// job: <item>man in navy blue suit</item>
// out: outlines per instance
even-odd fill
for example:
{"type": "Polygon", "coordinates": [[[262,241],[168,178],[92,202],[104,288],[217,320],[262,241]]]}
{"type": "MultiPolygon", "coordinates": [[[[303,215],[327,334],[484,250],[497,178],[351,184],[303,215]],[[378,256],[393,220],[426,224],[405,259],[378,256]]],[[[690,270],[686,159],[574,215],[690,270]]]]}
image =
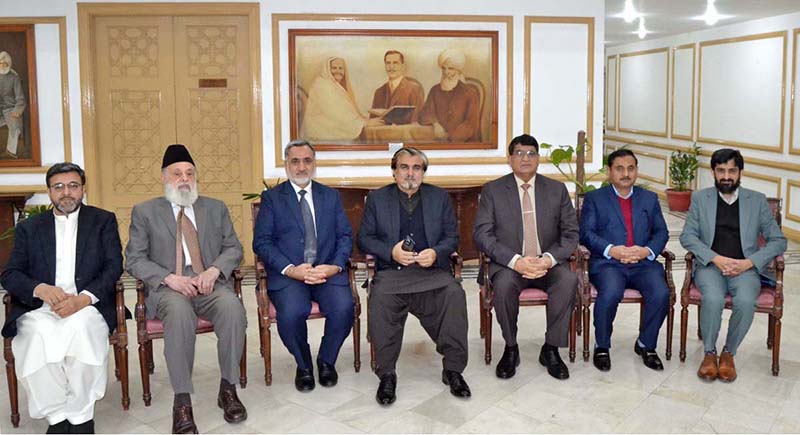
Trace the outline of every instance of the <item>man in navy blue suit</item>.
{"type": "Polygon", "coordinates": [[[663,370],[663,365],[655,350],[659,331],[669,309],[669,290],[665,278],[663,266],[655,260],[668,241],[668,231],[656,194],[635,185],[638,172],[638,160],[632,151],[620,148],[608,156],[608,173],[610,185],[586,194],[581,214],[580,231],[580,242],[592,252],[589,267],[590,280],[597,290],[597,297],[594,308],[595,344],[593,363],[600,371],[608,371],[612,367],[609,352],[614,319],[625,289],[630,288],[638,290],[644,298],[644,318],[634,348],[635,353],[641,356],[645,366],[654,370],[663,370]]]}
{"type": "Polygon", "coordinates": [[[289,180],[263,192],[254,236],[253,249],[266,266],[269,298],[276,308],[279,335],[297,363],[295,386],[300,391],[311,391],[315,386],[311,354],[307,339],[306,321],[311,309],[311,302],[316,301],[325,316],[325,328],[317,359],[319,383],[327,387],[334,386],[339,381],[335,366],[340,349],[352,326],[354,313],[354,303],[346,270],[352,247],[352,230],[343,208],[338,192],[313,180],[315,173],[315,151],[313,146],[305,140],[296,140],[289,143],[284,150],[285,170],[289,180]]]}
{"type": "Polygon", "coordinates": [[[12,308],[1,333],[5,337],[13,337],[12,349],[16,362],[16,374],[28,394],[28,408],[32,418],[46,418],[50,424],[47,433],[94,433],[94,402],[104,397],[107,380],[108,334],[116,328],[115,284],[122,272],[122,257],[116,219],[113,213],[83,204],[85,173],[78,165],[67,162],[54,164],[45,175],[53,210],[25,219],[16,226],[14,247],[0,281],[11,296],[12,308]]]}

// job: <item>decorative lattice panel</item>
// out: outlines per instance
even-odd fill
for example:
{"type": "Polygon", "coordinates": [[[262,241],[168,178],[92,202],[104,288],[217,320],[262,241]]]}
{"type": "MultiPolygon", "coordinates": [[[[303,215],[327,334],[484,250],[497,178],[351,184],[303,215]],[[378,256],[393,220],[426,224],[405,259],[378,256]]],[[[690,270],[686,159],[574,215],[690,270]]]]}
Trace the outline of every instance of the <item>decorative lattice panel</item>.
{"type": "Polygon", "coordinates": [[[129,231],[130,223],[131,219],[132,207],[116,207],[114,210],[117,220],[119,233],[123,251],[123,253],[129,239],[129,231]]]}
{"type": "Polygon", "coordinates": [[[206,192],[226,193],[242,191],[238,117],[240,108],[238,89],[190,89],[189,94],[189,102],[191,139],[190,143],[198,165],[200,182],[206,192]]]}
{"type": "Polygon", "coordinates": [[[162,186],[159,175],[156,169],[160,167],[164,145],[161,141],[160,103],[161,93],[156,90],[139,91],[127,90],[115,90],[110,92],[111,106],[111,126],[113,161],[113,181],[114,192],[120,194],[131,193],[144,194],[161,192],[162,186]]]}
{"type": "Polygon", "coordinates": [[[237,59],[237,28],[233,26],[186,26],[186,33],[188,48],[188,72],[191,77],[206,76],[222,76],[233,77],[237,75],[236,63],[237,59]]]}
{"type": "Polygon", "coordinates": [[[158,57],[159,53],[158,38],[158,26],[108,26],[107,35],[109,51],[108,56],[111,76],[116,78],[125,77],[157,77],[159,72],[158,57]]]}

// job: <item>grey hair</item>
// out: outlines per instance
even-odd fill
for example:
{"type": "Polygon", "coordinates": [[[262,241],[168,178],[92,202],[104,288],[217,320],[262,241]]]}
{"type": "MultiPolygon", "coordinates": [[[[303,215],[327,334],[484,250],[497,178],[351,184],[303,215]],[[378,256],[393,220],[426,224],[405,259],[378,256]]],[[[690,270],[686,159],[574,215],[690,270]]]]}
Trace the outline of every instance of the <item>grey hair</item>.
{"type": "Polygon", "coordinates": [[[423,172],[426,172],[428,167],[428,159],[425,153],[418,149],[413,147],[404,147],[395,152],[391,160],[391,169],[394,170],[397,168],[397,162],[399,155],[404,154],[411,156],[417,156],[421,157],[423,164],[423,172]]]}
{"type": "Polygon", "coordinates": [[[291,148],[305,146],[311,149],[313,155],[316,156],[316,152],[314,147],[311,143],[306,140],[302,139],[296,139],[289,142],[286,146],[284,150],[284,160],[287,160],[288,158],[289,151],[291,148]]]}

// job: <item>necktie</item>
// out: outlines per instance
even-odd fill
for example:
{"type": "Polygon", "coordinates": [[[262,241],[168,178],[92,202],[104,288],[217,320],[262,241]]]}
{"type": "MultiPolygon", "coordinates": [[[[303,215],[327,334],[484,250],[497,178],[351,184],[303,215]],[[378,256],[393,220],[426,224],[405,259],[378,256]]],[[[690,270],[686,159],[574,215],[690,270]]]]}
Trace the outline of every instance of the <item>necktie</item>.
{"type": "Polygon", "coordinates": [[[309,204],[305,197],[306,191],[304,190],[300,190],[300,207],[305,229],[304,252],[304,262],[313,265],[316,258],[317,241],[315,231],[314,221],[309,204]]]}
{"type": "Polygon", "coordinates": [[[202,273],[205,269],[202,259],[197,232],[190,219],[185,216],[185,207],[181,206],[177,218],[176,245],[176,275],[182,276],[183,268],[183,246],[182,241],[185,239],[192,264],[192,270],[197,274],[202,273]]]}
{"type": "Polygon", "coordinates": [[[540,253],[536,223],[536,219],[532,201],[529,192],[530,184],[525,183],[521,186],[524,191],[523,196],[523,211],[524,255],[529,256],[538,256],[540,253]]]}

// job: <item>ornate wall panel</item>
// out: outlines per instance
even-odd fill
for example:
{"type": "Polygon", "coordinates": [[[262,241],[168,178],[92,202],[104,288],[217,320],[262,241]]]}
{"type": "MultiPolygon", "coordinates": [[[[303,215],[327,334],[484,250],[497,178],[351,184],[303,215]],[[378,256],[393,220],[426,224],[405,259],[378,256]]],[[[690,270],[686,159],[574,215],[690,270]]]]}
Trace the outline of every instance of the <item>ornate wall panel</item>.
{"type": "Polygon", "coordinates": [[[155,168],[160,167],[164,146],[161,142],[161,115],[160,111],[161,93],[157,90],[142,91],[130,90],[116,90],[111,92],[111,126],[114,170],[113,177],[114,192],[118,194],[131,193],[149,193],[161,190],[161,181],[155,168]]]}
{"type": "Polygon", "coordinates": [[[158,26],[108,26],[106,36],[109,41],[109,50],[108,54],[110,66],[111,77],[158,77],[158,59],[159,55],[158,38],[158,26]]]}
{"type": "Polygon", "coordinates": [[[186,29],[186,33],[188,52],[188,72],[191,77],[208,76],[237,76],[236,62],[237,46],[237,26],[218,26],[188,25],[186,29]]]}
{"type": "Polygon", "coordinates": [[[239,138],[239,127],[238,116],[240,112],[240,102],[238,91],[234,89],[215,89],[189,89],[189,97],[191,142],[194,153],[202,159],[200,166],[204,170],[199,176],[206,191],[226,193],[242,191],[239,138]]]}

